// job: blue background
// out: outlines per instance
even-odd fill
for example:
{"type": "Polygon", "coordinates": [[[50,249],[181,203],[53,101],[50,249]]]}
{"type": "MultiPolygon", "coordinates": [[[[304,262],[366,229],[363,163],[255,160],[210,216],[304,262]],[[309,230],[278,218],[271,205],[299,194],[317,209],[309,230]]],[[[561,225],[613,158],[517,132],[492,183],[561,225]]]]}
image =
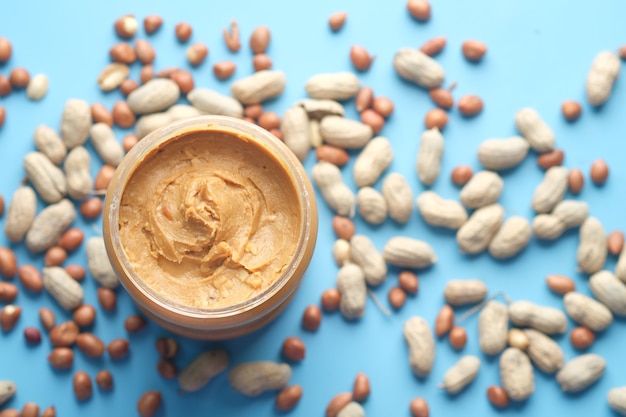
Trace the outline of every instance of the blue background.
{"type": "MultiPolygon", "coordinates": [[[[609,231],[624,226],[622,185],[626,177],[623,117],[626,99],[623,79],[617,82],[610,101],[598,111],[584,104],[581,120],[569,125],[560,114],[560,103],[567,98],[585,102],[584,82],[593,57],[602,50],[618,48],[626,39],[623,22],[626,3],[615,0],[589,2],[555,1],[433,1],[433,19],[424,25],[409,18],[404,1],[315,2],[285,1],[216,1],[134,2],[115,0],[104,2],[4,2],[0,19],[0,36],[10,37],[15,51],[9,64],[0,67],[2,75],[21,65],[34,74],[43,72],[50,78],[50,93],[40,102],[29,102],[22,91],[0,100],[7,109],[7,121],[0,131],[0,193],[8,200],[24,175],[20,159],[33,147],[32,132],[41,122],[57,129],[64,103],[71,96],[105,103],[110,109],[121,93],[101,94],[95,80],[108,61],[108,48],[117,42],[112,23],[122,14],[133,13],[140,19],[149,14],[159,14],[166,20],[159,32],[148,38],[141,28],[137,37],[149,39],[157,50],[156,69],[177,65],[186,68],[185,47],[174,40],[174,24],[187,20],[195,29],[190,43],[203,40],[211,49],[207,61],[193,72],[197,85],[228,93],[231,81],[253,72],[247,40],[252,28],[265,23],[273,30],[269,53],[276,69],[285,70],[289,82],[283,95],[265,107],[280,113],[304,95],[304,83],[316,73],[351,70],[348,54],[351,45],[360,44],[377,56],[370,71],[358,75],[364,84],[393,99],[397,109],[381,133],[391,140],[396,156],[390,170],[404,173],[416,194],[424,189],[415,176],[415,157],[426,111],[433,107],[425,91],[399,80],[390,64],[395,51],[404,46],[417,47],[431,37],[445,35],[449,43],[437,60],[446,68],[446,85],[456,80],[455,98],[474,93],[484,98],[485,108],[477,118],[464,119],[453,109],[445,132],[446,146],[441,175],[432,189],[448,198],[458,198],[458,190],[449,181],[450,170],[461,163],[479,168],[475,150],[483,139],[515,135],[514,112],[525,106],[535,107],[556,133],[558,147],[566,150],[565,166],[582,168],[588,181],[580,196],[609,231]],[[490,49],[482,63],[472,64],[463,59],[459,48],[464,39],[484,40],[490,49]],[[223,44],[221,31],[234,16],[240,23],[243,48],[232,55],[223,44]],[[612,169],[605,186],[596,188],[587,178],[590,164],[601,156],[612,169]],[[219,83],[212,74],[213,63],[233,59],[239,66],[233,79],[219,83]],[[327,27],[327,16],[341,9],[350,14],[343,30],[335,35],[327,27]]],[[[562,300],[548,291],[543,277],[556,272],[574,277],[580,292],[589,293],[585,276],[576,273],[577,231],[570,231],[553,244],[533,241],[521,255],[508,262],[496,262],[486,254],[471,257],[460,254],[452,233],[431,229],[415,212],[407,225],[400,227],[389,220],[379,227],[370,227],[357,217],[357,230],[373,238],[380,249],[391,236],[404,235],[426,240],[434,246],[440,262],[420,275],[420,292],[390,317],[384,316],[369,299],[365,318],[349,324],[338,314],[325,314],[318,333],[307,333],[300,328],[301,313],[308,304],[318,303],[321,292],[334,285],[336,270],[331,253],[333,240],[330,210],[321,202],[319,239],[313,260],[295,300],[273,324],[246,338],[220,343],[183,340],[177,363],[182,367],[203,350],[217,346],[228,348],[234,363],[255,360],[280,360],[280,346],[286,336],[300,336],[307,345],[307,359],[293,366],[292,382],[303,385],[304,395],[292,416],[322,416],[328,401],[338,392],[351,390],[355,373],[364,371],[371,379],[372,393],[364,405],[368,416],[407,416],[410,399],[421,395],[429,401],[432,415],[494,416],[503,413],[490,407],[485,394],[487,386],[500,383],[497,360],[485,358],[478,350],[476,316],[465,321],[470,341],[461,353],[453,351],[446,339],[437,342],[437,356],[431,376],[419,382],[410,371],[402,329],[405,319],[418,314],[432,323],[443,302],[441,289],[452,278],[481,278],[492,291],[503,290],[513,299],[525,299],[561,308],[562,300]],[[476,354],[484,360],[477,380],[453,399],[437,388],[444,372],[464,354],[476,354]]],[[[141,334],[131,335],[131,356],[120,362],[88,359],[78,351],[72,372],[54,372],[48,365],[49,341],[33,347],[26,346],[21,331],[27,326],[39,326],[37,311],[42,305],[55,309],[59,322],[70,318],[47,294],[33,295],[22,290],[16,302],[25,309],[15,330],[0,336],[0,379],[15,380],[19,392],[7,406],[19,408],[28,401],[57,406],[58,415],[134,415],[137,400],[145,390],[160,390],[165,398],[159,415],[276,415],[273,393],[250,400],[232,391],[223,374],[198,393],[179,395],[176,382],[163,380],[156,372],[155,338],[167,333],[153,324],[141,334]],[[71,374],[79,368],[94,376],[102,367],[113,371],[116,389],[106,394],[95,388],[91,400],[78,404],[72,393],[71,374]]],[[[553,378],[536,371],[536,392],[528,401],[505,412],[520,415],[612,415],[604,399],[609,388],[626,384],[626,366],[623,355],[626,338],[624,321],[617,320],[590,349],[606,358],[608,365],[602,380],[579,396],[562,394],[553,378]]],[[[501,200],[508,216],[521,215],[531,220],[530,198],[542,175],[532,153],[520,166],[504,174],[505,187],[501,200]]],[[[128,296],[120,289],[117,312],[106,315],[97,304],[94,280],[89,276],[84,283],[86,301],[97,306],[98,314],[93,331],[106,341],[126,336],[122,322],[136,310],[128,296]]],[[[397,270],[391,270],[388,279],[374,292],[387,305],[386,292],[397,283],[397,270]]],[[[20,263],[43,264],[19,245],[15,247],[20,263]]],[[[564,335],[557,339],[568,359],[577,355],[564,335]]],[[[99,233],[100,221],[86,223],[78,220],[90,236],[99,233]]],[[[70,256],[68,263],[86,264],[83,248],[70,256]]],[[[350,165],[343,169],[347,183],[353,185],[350,165]]],[[[357,117],[352,102],[346,103],[348,117],[357,117]]],[[[309,172],[315,158],[312,152],[305,164],[309,172]]],[[[139,64],[133,65],[132,77],[138,78],[139,64]]],[[[98,171],[101,162],[94,158],[93,173],[98,171]]],[[[610,256],[606,267],[612,270],[615,260],[610,256]]],[[[9,244],[2,234],[0,245],[9,244]]],[[[127,132],[118,129],[119,140],[127,132]]]]}

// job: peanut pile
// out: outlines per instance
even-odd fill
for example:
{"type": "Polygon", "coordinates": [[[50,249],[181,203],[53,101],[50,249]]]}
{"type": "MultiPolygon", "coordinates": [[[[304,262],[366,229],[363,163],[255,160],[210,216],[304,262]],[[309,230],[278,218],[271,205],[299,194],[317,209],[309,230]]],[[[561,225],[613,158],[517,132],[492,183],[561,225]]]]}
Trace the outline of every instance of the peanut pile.
{"type": "MultiPolygon", "coordinates": [[[[578,351],[591,348],[597,335],[612,325],[614,316],[626,317],[626,250],[622,231],[607,233],[599,219],[591,216],[587,202],[566,198],[567,191],[576,196],[585,185],[582,170],[563,168],[564,151],[556,148],[555,133],[534,108],[523,108],[511,117],[519,136],[484,140],[477,148],[477,159],[485,170],[474,173],[468,165],[459,165],[450,174],[451,182],[460,188],[458,199],[447,199],[426,188],[441,180],[448,110],[454,107],[454,82],[444,89],[445,69],[435,58],[447,45],[446,37],[432,38],[419,47],[400,48],[390,63],[399,77],[427,91],[435,107],[425,115],[415,158],[415,174],[425,190],[416,195],[405,175],[388,171],[403,150],[380,134],[396,108],[392,100],[361,84],[358,74],[382,63],[363,46],[353,45],[348,54],[355,71],[313,74],[303,87],[308,96],[294,103],[281,115],[264,109],[262,104],[284,93],[288,74],[274,68],[266,49],[273,40],[270,28],[262,25],[252,29],[248,43],[254,74],[233,81],[230,96],[198,85],[190,71],[174,67],[154,68],[157,52],[146,38],[161,29],[163,18],[154,15],[143,18],[143,27],[134,15],[125,15],[113,24],[120,41],[109,49],[110,63],[94,78],[102,92],[118,90],[126,97],[109,109],[102,104],[69,97],[60,116],[60,129],[39,125],[33,133],[35,150],[23,156],[25,179],[10,198],[0,200],[6,238],[14,245],[24,245],[33,256],[42,256],[45,267],[41,270],[17,257],[10,247],[0,247],[0,324],[4,334],[17,327],[22,313],[18,293],[48,293],[67,314],[59,322],[50,308],[39,309],[40,324],[30,323],[23,329],[25,343],[34,346],[49,338],[52,348],[47,358],[52,369],[72,372],[73,393],[79,402],[115,387],[114,375],[106,368],[93,375],[74,367],[74,355],[123,361],[132,349],[132,337],[150,323],[138,313],[126,317],[124,327],[129,337],[104,341],[90,331],[99,311],[86,302],[81,280],[95,279],[99,308],[114,315],[119,282],[108,259],[102,237],[72,226],[77,217],[99,219],[108,182],[127,152],[148,133],[170,122],[207,113],[242,118],[263,127],[283,141],[301,162],[314,151],[317,161],[309,173],[319,195],[320,209],[334,212],[332,228],[337,238],[331,249],[318,244],[317,251],[328,251],[338,266],[334,287],[325,290],[319,303],[306,307],[300,323],[306,332],[318,332],[324,317],[337,311],[349,322],[364,317],[369,296],[383,314],[391,315],[373,292],[397,269],[398,283],[386,295],[395,312],[420,290],[416,272],[443,261],[427,241],[413,237],[407,225],[415,210],[426,224],[455,234],[459,252],[474,256],[486,251],[495,259],[511,259],[523,251],[533,240],[557,240],[570,229],[578,228],[579,242],[576,257],[579,271],[589,275],[592,297],[576,292],[575,280],[557,273],[546,278],[547,288],[563,297],[563,309],[545,306],[491,289],[481,279],[449,279],[442,294],[445,302],[433,323],[417,315],[406,320],[403,330],[410,370],[423,382],[430,375],[436,360],[437,340],[447,336],[451,348],[462,353],[469,338],[477,338],[483,357],[498,357],[500,377],[486,392],[487,401],[499,409],[527,399],[535,393],[535,368],[552,376],[563,392],[579,393],[601,378],[608,364],[601,356],[591,352],[567,359],[554,337],[568,332],[568,317],[578,325],[568,336],[578,351]],[[537,215],[530,221],[498,203],[506,187],[501,173],[519,165],[534,152],[545,175],[528,203],[537,215]],[[402,230],[378,248],[371,237],[355,229],[354,216],[373,226],[392,221],[402,230]],[[68,255],[84,244],[86,258],[82,264],[67,264],[68,255]],[[476,313],[478,317],[477,337],[462,326],[463,320],[476,313]],[[343,168],[352,158],[353,184],[346,182],[343,168]],[[603,270],[608,256],[619,257],[614,271],[603,270]],[[345,117],[352,100],[361,120],[345,117]],[[119,139],[112,126],[135,130],[119,139]],[[138,81],[130,78],[132,65],[141,65],[138,81]],[[92,178],[92,164],[101,168],[92,178]],[[462,316],[456,309],[470,307],[462,316]],[[17,275],[19,286],[10,282],[17,275]]],[[[289,411],[296,407],[308,386],[292,383],[293,365],[306,359],[308,349],[302,339],[293,335],[275,343],[282,360],[275,358],[232,364],[227,349],[209,348],[179,370],[177,339],[160,336],[154,343],[160,358],[155,368],[164,379],[176,379],[180,392],[198,392],[222,374],[233,389],[250,398],[273,392],[276,410],[289,411]]],[[[591,64],[585,86],[590,106],[607,105],[626,50],[600,52],[591,64]]],[[[376,395],[366,374],[356,373],[351,391],[337,393],[324,408],[326,417],[364,417],[369,395],[376,395]]],[[[437,375],[440,389],[457,396],[479,375],[483,358],[465,353],[443,375],[437,375]]],[[[21,67],[0,78],[0,97],[22,87],[32,101],[44,98],[49,81],[43,73],[32,77],[21,67]]],[[[192,68],[207,61],[209,47],[201,41],[191,43],[193,26],[179,21],[172,30],[192,68]]],[[[163,393],[150,389],[137,399],[136,408],[140,416],[152,416],[162,407],[163,393]]],[[[54,404],[41,411],[33,401],[2,410],[0,416],[56,416],[54,404]]],[[[467,118],[478,117],[486,104],[478,95],[466,95],[455,101],[458,112],[467,118]]],[[[460,48],[465,59],[478,65],[488,52],[486,43],[467,39],[460,48]]],[[[223,43],[234,54],[243,47],[239,25],[234,19],[223,31],[223,43]]],[[[407,11],[418,22],[431,20],[432,10],[428,0],[408,0],[407,11]]],[[[607,395],[608,406],[626,417],[626,387],[613,388],[607,395]]],[[[609,179],[609,166],[599,158],[590,168],[589,179],[600,186],[609,179]]],[[[213,74],[219,81],[233,77],[237,68],[233,60],[213,63],[213,74]]],[[[415,417],[429,416],[428,399],[417,396],[405,407],[415,417]]],[[[582,105],[569,99],[562,104],[563,117],[572,122],[581,116],[582,105]]],[[[331,31],[340,32],[350,17],[344,11],[331,14],[327,23],[331,31]]],[[[9,380],[0,381],[0,405],[10,401],[19,388],[9,380]]],[[[11,43],[0,37],[0,64],[11,59],[11,43]]],[[[0,129],[8,115],[0,105],[0,129]]]]}

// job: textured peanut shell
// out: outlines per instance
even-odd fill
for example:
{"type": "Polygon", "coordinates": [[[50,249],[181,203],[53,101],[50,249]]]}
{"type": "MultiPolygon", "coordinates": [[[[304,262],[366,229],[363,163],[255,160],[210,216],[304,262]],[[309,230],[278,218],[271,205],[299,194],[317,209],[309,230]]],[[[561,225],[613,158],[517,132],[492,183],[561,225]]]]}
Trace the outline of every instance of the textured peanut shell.
{"type": "Polygon", "coordinates": [[[76,200],[81,200],[85,198],[92,192],[93,186],[93,180],[90,173],[90,156],[87,150],[82,146],[77,146],[69,152],[64,162],[64,169],[67,182],[67,191],[70,197],[76,200]]]}
{"type": "Polygon", "coordinates": [[[340,267],[344,265],[351,260],[350,256],[350,244],[347,240],[341,239],[337,239],[333,245],[332,251],[334,259],[336,264],[340,267]]]}
{"type": "MultiPolygon", "coordinates": [[[[176,104],[171,107],[165,112],[148,114],[140,117],[135,126],[135,133],[139,139],[141,139],[158,128],[163,126],[168,123],[186,118],[198,116],[206,113],[221,115],[220,111],[217,109],[213,112],[203,111],[193,106],[182,104],[176,104]]],[[[232,100],[241,110],[241,114],[243,114],[243,109],[237,101],[229,97],[222,96],[229,100],[232,100]]],[[[233,117],[239,117],[235,115],[230,115],[233,117]]],[[[190,93],[187,96],[189,100],[190,93]]]]}
{"type": "Polygon", "coordinates": [[[614,53],[610,51],[602,51],[594,59],[587,77],[586,84],[586,92],[589,103],[593,106],[599,106],[605,103],[609,98],[614,84],[619,74],[621,65],[620,58],[614,53]]]}
{"type": "Polygon", "coordinates": [[[508,395],[511,400],[516,401],[522,401],[531,396],[534,391],[534,378],[532,365],[527,355],[522,351],[516,348],[507,348],[502,354],[500,358],[500,374],[502,387],[508,395]]]}
{"type": "Polygon", "coordinates": [[[57,203],[44,208],[34,220],[25,237],[25,243],[30,252],[36,254],[44,251],[55,245],[63,234],[74,220],[76,216],[76,212],[73,204],[69,200],[65,199],[57,203]]]}
{"type": "Polygon", "coordinates": [[[480,171],[474,175],[466,185],[462,189],[460,193],[460,199],[463,205],[469,208],[479,208],[487,206],[496,202],[499,198],[502,192],[504,184],[502,179],[497,173],[489,171],[480,171]]]}
{"type": "Polygon", "coordinates": [[[78,99],[68,99],[65,105],[61,120],[61,125],[60,127],[62,140],[68,149],[82,145],[87,141],[89,129],[91,125],[91,113],[89,104],[86,101],[78,99]]]}
{"type": "Polygon", "coordinates": [[[611,389],[607,395],[607,401],[611,409],[622,416],[626,416],[626,386],[611,389]]]}
{"type": "Polygon", "coordinates": [[[238,80],[233,83],[231,87],[231,93],[234,98],[246,105],[259,104],[271,98],[277,97],[283,92],[286,85],[286,77],[283,71],[263,70],[255,73],[247,77],[238,80]]]}
{"type": "Polygon", "coordinates": [[[294,104],[303,108],[306,112],[309,118],[318,120],[326,116],[331,115],[344,116],[345,111],[343,106],[337,101],[326,99],[302,99],[294,104]]]}
{"type": "Polygon", "coordinates": [[[283,133],[284,141],[285,145],[293,152],[300,161],[304,161],[311,147],[311,143],[309,127],[309,120],[306,111],[301,107],[291,107],[284,112],[281,124],[281,129],[283,133]]]}
{"type": "Polygon", "coordinates": [[[464,207],[456,201],[444,199],[432,191],[424,191],[418,197],[416,201],[417,208],[425,222],[432,226],[445,227],[449,229],[455,230],[461,227],[468,219],[468,215],[464,207]]]}
{"type": "Polygon", "coordinates": [[[403,333],[409,349],[409,363],[414,374],[423,379],[430,374],[435,358],[435,346],[433,334],[427,322],[422,317],[412,317],[405,322],[403,333]]]}
{"type": "Polygon", "coordinates": [[[557,217],[550,214],[539,214],[533,219],[532,230],[533,228],[533,233],[538,239],[547,240],[553,240],[557,239],[565,232],[566,228],[565,224],[557,217]]]}
{"type": "Polygon", "coordinates": [[[239,118],[243,117],[243,106],[236,99],[206,88],[195,88],[187,94],[187,98],[192,105],[199,110],[208,114],[228,116],[239,118]]]}
{"type": "Polygon", "coordinates": [[[475,379],[479,371],[481,363],[479,357],[468,355],[462,358],[452,367],[445,373],[442,386],[449,394],[453,395],[458,393],[461,391],[475,379]]]}
{"type": "Polygon", "coordinates": [[[444,297],[447,303],[454,306],[459,306],[479,303],[485,298],[488,292],[488,289],[484,282],[480,280],[451,280],[446,285],[444,289],[444,297]]]}
{"type": "Polygon", "coordinates": [[[391,144],[387,138],[379,136],[370,140],[356,159],[353,168],[353,176],[355,183],[358,187],[363,187],[373,185],[380,177],[384,171],[388,168],[392,161],[394,156],[391,144]]]}
{"type": "Polygon", "coordinates": [[[258,361],[245,363],[238,365],[231,369],[228,375],[228,379],[233,389],[245,395],[252,397],[258,396],[264,392],[278,390],[284,388],[288,383],[291,376],[291,367],[286,364],[281,364],[269,361],[258,361]]]}
{"type": "Polygon", "coordinates": [[[575,292],[568,292],[563,298],[565,309],[572,320],[581,325],[587,327],[596,332],[601,332],[611,325],[613,318],[611,311],[603,304],[586,295],[575,292]]]}
{"type": "Polygon", "coordinates": [[[4,380],[0,382],[0,406],[6,402],[16,394],[17,390],[16,384],[12,381],[4,380]]]}
{"type": "Polygon", "coordinates": [[[509,313],[512,323],[519,327],[530,327],[547,334],[563,334],[567,329],[567,319],[562,311],[551,307],[544,307],[524,300],[512,302],[509,306],[509,313]]]}
{"type": "Polygon", "coordinates": [[[360,88],[360,83],[356,75],[350,72],[339,72],[337,73],[332,73],[320,74],[313,76],[306,82],[305,89],[311,98],[316,99],[345,100],[354,97],[358,92],[360,88]]]}
{"type": "Polygon", "coordinates": [[[214,377],[222,372],[228,367],[229,361],[229,357],[226,351],[221,349],[205,351],[199,355],[182,370],[178,376],[178,384],[181,390],[187,392],[193,392],[199,390],[210,382],[214,377]]]}
{"type": "Polygon", "coordinates": [[[589,208],[587,203],[583,201],[571,200],[563,200],[556,205],[551,214],[564,223],[566,229],[567,229],[579,226],[584,222],[589,215],[589,208]]]}
{"type": "MultiPolygon", "coordinates": [[[[321,135],[321,129],[319,120],[315,119],[308,119],[308,132],[309,142],[311,147],[317,148],[323,144],[323,139],[321,135]]],[[[281,123],[281,129],[284,137],[284,117],[281,123]]]]}
{"type": "Polygon", "coordinates": [[[473,254],[478,254],[486,249],[501,226],[504,216],[504,209],[498,204],[493,204],[481,208],[475,211],[471,216],[459,229],[456,236],[457,242],[462,253],[473,254]]]}
{"type": "Polygon", "coordinates": [[[524,160],[528,153],[529,149],[529,142],[523,138],[516,136],[504,139],[489,139],[481,143],[478,148],[478,158],[481,164],[487,169],[497,171],[512,168],[518,165],[524,160]]]}
{"type": "Polygon", "coordinates": [[[384,178],[382,186],[382,193],[385,199],[390,217],[398,223],[406,223],[410,218],[413,211],[413,193],[410,186],[404,176],[398,173],[390,173],[384,178]]]}
{"type": "Polygon", "coordinates": [[[497,301],[489,301],[480,312],[478,320],[479,340],[479,344],[482,351],[485,355],[495,355],[499,353],[506,347],[507,343],[509,316],[507,306],[497,301]]]}
{"type": "Polygon", "coordinates": [[[609,308],[614,315],[621,317],[626,317],[626,285],[618,279],[614,274],[609,271],[603,270],[592,275],[589,280],[589,286],[594,296],[603,304],[609,308]]]}
{"type": "Polygon", "coordinates": [[[382,194],[375,189],[367,186],[360,189],[359,190],[356,197],[358,212],[365,221],[371,224],[376,225],[383,223],[387,216],[387,206],[386,201],[382,194]]]}
{"type": "Polygon", "coordinates": [[[147,114],[162,111],[173,105],[180,97],[180,90],[178,86],[173,80],[165,78],[155,78],[142,85],[128,95],[127,102],[134,114],[147,114]]]}
{"type": "Polygon", "coordinates": [[[555,207],[563,198],[567,190],[568,182],[567,183],[568,171],[566,167],[559,166],[548,168],[541,183],[537,186],[533,195],[531,206],[538,213],[550,213],[555,207]]]}
{"type": "Polygon", "coordinates": [[[349,149],[359,149],[363,147],[369,142],[373,135],[373,131],[371,127],[367,125],[357,121],[334,115],[330,115],[323,118],[320,123],[320,130],[322,137],[326,143],[342,148],[349,149]]]}
{"type": "Polygon", "coordinates": [[[111,289],[116,288],[119,284],[118,278],[109,260],[103,238],[96,236],[88,239],[86,245],[87,266],[94,279],[102,286],[111,289]]]}
{"type": "Polygon", "coordinates": [[[615,276],[623,282],[626,283],[626,245],[625,245],[620,254],[617,261],[615,268],[615,276]]]}
{"type": "Polygon", "coordinates": [[[62,170],[46,157],[43,153],[37,152],[30,152],[23,159],[24,168],[28,179],[43,200],[48,203],[56,203],[65,197],[67,193],[67,183],[66,178],[62,170]]]}
{"type": "Polygon", "coordinates": [[[107,164],[117,167],[121,162],[125,154],[123,149],[119,142],[116,139],[113,131],[106,123],[95,123],[90,129],[91,142],[101,159],[107,164]]]}
{"type": "Polygon", "coordinates": [[[328,162],[320,161],[312,168],[311,175],[313,180],[327,204],[339,215],[353,217],[355,210],[355,197],[352,191],[343,181],[341,173],[338,167],[328,162]]]}
{"type": "Polygon", "coordinates": [[[410,48],[401,48],[395,55],[393,61],[393,65],[399,76],[406,80],[414,83],[426,89],[430,89],[438,87],[442,84],[445,78],[445,74],[443,69],[439,63],[419,50],[410,48]]]}
{"type": "Polygon", "coordinates": [[[33,135],[36,148],[45,155],[56,165],[60,165],[67,154],[67,148],[62,140],[55,130],[45,125],[39,125],[35,130],[33,135]]]}
{"type": "Polygon", "coordinates": [[[45,267],[43,270],[43,285],[47,292],[66,310],[72,310],[78,307],[82,304],[84,294],[81,285],[75,280],[61,267],[53,266],[55,267],[45,267]]]}
{"type": "Polygon", "coordinates": [[[577,259],[579,271],[590,274],[600,271],[605,263],[607,255],[607,251],[606,234],[602,225],[595,217],[588,217],[583,223],[580,229],[579,236],[579,245],[577,251],[577,259]]]}
{"type": "Polygon", "coordinates": [[[537,111],[531,108],[525,108],[518,111],[515,116],[515,123],[517,128],[523,137],[527,139],[532,149],[539,153],[543,153],[553,151],[555,142],[554,134],[550,127],[543,121],[537,111]]]}
{"type": "Polygon", "coordinates": [[[598,380],[603,374],[606,367],[606,361],[600,356],[596,354],[584,354],[573,359],[566,363],[560,371],[556,374],[556,379],[559,384],[562,391],[572,393],[580,392],[588,387],[598,380]]]}
{"type": "Polygon", "coordinates": [[[338,412],[336,417],[365,417],[365,412],[362,406],[358,402],[352,401],[349,403],[338,412]]]}
{"type": "Polygon", "coordinates": [[[440,131],[436,127],[423,132],[421,139],[416,162],[416,167],[419,179],[425,185],[430,186],[436,181],[439,175],[441,166],[441,161],[445,147],[444,143],[444,139],[440,131]]]}
{"type": "Polygon", "coordinates": [[[386,277],[387,271],[387,267],[383,256],[378,250],[370,239],[364,235],[355,234],[350,241],[350,246],[351,250],[350,255],[352,261],[363,269],[366,282],[372,286],[376,286],[383,282],[386,277]]]}
{"type": "Polygon", "coordinates": [[[386,262],[392,265],[405,268],[426,268],[437,262],[437,258],[434,251],[430,245],[426,242],[406,237],[393,237],[387,241],[383,249],[383,257],[386,262]]]}
{"type": "Polygon", "coordinates": [[[529,222],[523,217],[516,216],[508,219],[500,228],[490,243],[488,248],[489,252],[494,258],[501,259],[505,259],[513,257],[523,250],[529,243],[532,235],[529,222]]]}
{"type": "Polygon", "coordinates": [[[27,186],[20,186],[14,193],[10,202],[4,228],[5,234],[9,241],[16,243],[21,242],[35,219],[37,207],[37,197],[33,189],[27,186]]]}
{"type": "Polygon", "coordinates": [[[524,332],[529,339],[530,343],[526,351],[532,362],[541,370],[546,373],[551,374],[559,370],[563,365],[563,353],[559,345],[554,340],[542,333],[533,329],[525,329],[524,332]]]}
{"type": "Polygon", "coordinates": [[[337,289],[341,294],[341,298],[339,306],[340,311],[345,318],[350,320],[359,318],[363,316],[365,312],[367,292],[365,277],[363,271],[358,265],[351,263],[346,263],[338,272],[336,280],[337,289]]]}

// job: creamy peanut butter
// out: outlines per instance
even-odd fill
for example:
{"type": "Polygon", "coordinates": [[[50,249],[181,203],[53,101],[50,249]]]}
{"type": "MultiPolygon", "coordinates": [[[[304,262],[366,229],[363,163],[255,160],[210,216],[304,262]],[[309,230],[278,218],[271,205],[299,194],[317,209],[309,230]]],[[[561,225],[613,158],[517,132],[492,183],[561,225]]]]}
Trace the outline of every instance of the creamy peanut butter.
{"type": "Polygon", "coordinates": [[[209,125],[206,131],[191,131],[164,143],[145,156],[132,173],[122,194],[119,216],[119,229],[121,244],[132,266],[145,284],[171,302],[197,308],[223,308],[243,302],[261,293],[277,279],[292,259],[298,244],[302,218],[299,197],[293,180],[286,168],[269,150],[249,137],[209,125]]]}

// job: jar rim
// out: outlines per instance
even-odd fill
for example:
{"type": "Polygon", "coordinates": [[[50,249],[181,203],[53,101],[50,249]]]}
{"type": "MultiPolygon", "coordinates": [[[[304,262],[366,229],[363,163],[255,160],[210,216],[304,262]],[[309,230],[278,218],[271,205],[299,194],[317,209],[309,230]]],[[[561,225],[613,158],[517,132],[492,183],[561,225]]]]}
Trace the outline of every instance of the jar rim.
{"type": "MultiPolygon", "coordinates": [[[[301,163],[284,143],[266,130],[247,121],[227,116],[203,115],[172,122],[156,129],[141,140],[131,149],[116,170],[115,176],[117,180],[111,182],[112,188],[107,190],[104,212],[103,233],[108,254],[118,261],[113,265],[120,267],[123,271],[115,271],[120,275],[124,275],[137,290],[151,302],[172,313],[195,319],[203,319],[231,317],[254,309],[275,296],[289,281],[303,260],[311,234],[314,198],[310,195],[307,187],[308,179],[301,163]],[[119,211],[123,194],[129,180],[135,171],[136,166],[146,158],[154,148],[162,144],[182,138],[187,134],[195,131],[210,131],[215,127],[219,127],[221,132],[226,132],[250,140],[254,140],[256,144],[265,147],[282,164],[294,185],[301,209],[298,245],[288,265],[271,285],[255,296],[234,305],[218,308],[203,308],[180,304],[163,296],[145,283],[131,265],[120,238],[119,211]],[[108,223],[108,231],[104,230],[108,223]]],[[[293,286],[291,290],[283,295],[276,303],[280,304],[292,294],[298,286],[293,286]]],[[[120,281],[125,288],[128,284],[124,279],[120,281]]]]}

